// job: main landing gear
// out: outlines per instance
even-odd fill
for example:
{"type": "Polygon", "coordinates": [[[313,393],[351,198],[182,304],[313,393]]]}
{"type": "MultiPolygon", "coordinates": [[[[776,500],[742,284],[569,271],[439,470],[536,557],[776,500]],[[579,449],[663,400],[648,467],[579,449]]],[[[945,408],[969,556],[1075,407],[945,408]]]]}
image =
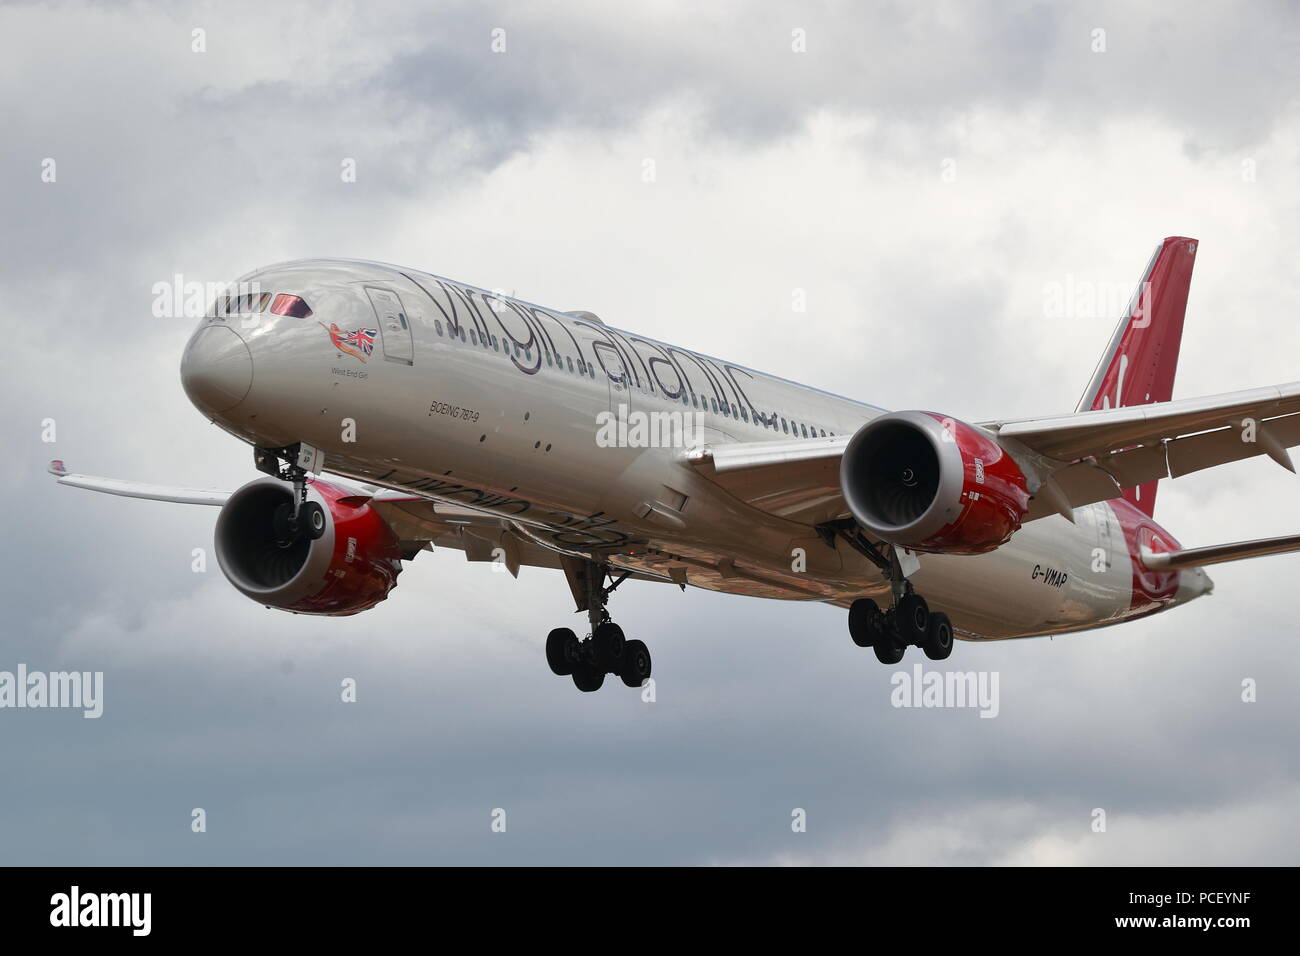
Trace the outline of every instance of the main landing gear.
{"type": "Polygon", "coordinates": [[[902,658],[907,645],[919,646],[931,660],[946,660],[951,653],[954,639],[951,623],[946,614],[930,611],[924,599],[909,588],[893,607],[883,612],[871,598],[859,598],[849,608],[849,630],[854,643],[861,647],[872,647],[878,660],[885,664],[897,664],[902,658]]]}
{"type": "Polygon", "coordinates": [[[609,573],[607,566],[590,561],[565,560],[565,570],[581,610],[587,610],[590,626],[590,635],[581,641],[571,628],[558,628],[551,631],[546,639],[546,658],[552,672],[558,676],[570,676],[578,690],[592,692],[601,689],[608,674],[617,675],[627,687],[640,688],[651,675],[651,657],[645,644],[639,640],[626,640],[622,628],[611,620],[607,610],[608,596],[628,576],[626,571],[607,588],[604,583],[609,573]]]}
{"type": "Polygon", "coordinates": [[[848,622],[851,638],[860,647],[872,647],[879,661],[891,665],[900,662],[907,646],[919,646],[931,660],[946,660],[952,652],[954,636],[951,623],[946,614],[930,611],[927,602],[915,591],[903,572],[897,552],[886,544],[870,542],[851,518],[818,526],[817,530],[830,545],[841,539],[876,565],[890,582],[894,605],[884,611],[870,598],[859,598],[850,605],[848,622]]]}

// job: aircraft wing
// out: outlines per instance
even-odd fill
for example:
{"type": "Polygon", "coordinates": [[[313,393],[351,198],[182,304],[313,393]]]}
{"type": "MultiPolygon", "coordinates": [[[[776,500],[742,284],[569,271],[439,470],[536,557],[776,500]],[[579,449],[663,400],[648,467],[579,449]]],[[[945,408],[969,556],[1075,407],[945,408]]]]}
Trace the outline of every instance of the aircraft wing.
{"type": "Polygon", "coordinates": [[[839,474],[841,456],[851,436],[703,445],[687,452],[686,460],[700,472],[738,498],[765,512],[800,523],[814,525],[849,514],[840,490],[839,474]]]}
{"type": "MultiPolygon", "coordinates": [[[[1295,472],[1287,449],[1300,444],[1300,382],[1211,396],[1045,417],[984,422],[980,426],[1051,488],[1053,501],[1037,495],[1026,521],[1059,511],[1059,503],[1074,508],[1120,496],[1123,489],[1261,455],[1295,472]]],[[[687,451],[685,460],[711,480],[760,510],[801,523],[815,524],[849,515],[839,488],[839,460],[851,436],[706,445],[687,451]]]]}
{"type": "MultiPolygon", "coordinates": [[[[494,561],[499,548],[507,569],[517,576],[520,565],[561,569],[560,555],[517,534],[500,517],[472,509],[398,492],[357,489],[357,493],[371,495],[370,503],[398,535],[405,559],[412,559],[422,550],[432,550],[434,546],[462,550],[469,561],[494,561]]],[[[62,461],[54,460],[47,469],[61,485],[114,495],[175,503],[221,506],[229,499],[231,491],[181,488],[69,472],[62,461]]],[[[333,476],[330,481],[341,481],[333,476]]]]}
{"type": "Polygon", "coordinates": [[[172,487],[84,475],[68,472],[62,460],[53,460],[46,470],[56,477],[59,484],[115,495],[179,503],[222,506],[229,497],[229,492],[213,490],[172,487]]]}
{"type": "MultiPolygon", "coordinates": [[[[984,423],[1013,454],[1019,446],[1047,459],[1047,472],[1071,508],[1117,497],[1122,490],[1166,477],[1174,477],[1264,454],[1288,470],[1296,471],[1286,450],[1300,443],[1300,382],[1205,397],[1031,419],[984,423]]],[[[1053,508],[1040,502],[1030,513],[1030,519],[1052,512],[1053,508]]]]}
{"type": "Polygon", "coordinates": [[[470,562],[490,562],[500,558],[512,575],[517,576],[521,565],[562,569],[561,555],[519,534],[507,519],[470,508],[394,491],[381,491],[373,496],[370,503],[396,532],[403,543],[419,543],[422,551],[440,547],[462,550],[470,562]]]}

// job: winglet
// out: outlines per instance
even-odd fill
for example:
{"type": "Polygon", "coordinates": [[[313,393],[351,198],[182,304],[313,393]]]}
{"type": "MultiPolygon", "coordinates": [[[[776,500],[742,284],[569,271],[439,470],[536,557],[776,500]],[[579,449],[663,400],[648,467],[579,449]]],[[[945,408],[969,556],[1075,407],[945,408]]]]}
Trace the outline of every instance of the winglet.
{"type": "Polygon", "coordinates": [[[66,476],[68,472],[63,461],[56,458],[50,462],[47,468],[48,473],[57,477],[66,476]]]}

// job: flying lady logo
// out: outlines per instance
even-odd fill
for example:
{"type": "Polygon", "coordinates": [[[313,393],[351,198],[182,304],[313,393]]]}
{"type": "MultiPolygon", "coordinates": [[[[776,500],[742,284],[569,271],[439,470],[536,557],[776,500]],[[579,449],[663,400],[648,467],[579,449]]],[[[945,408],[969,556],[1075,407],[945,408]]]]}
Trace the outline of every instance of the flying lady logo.
{"type": "Polygon", "coordinates": [[[336,324],[332,323],[327,327],[322,323],[318,323],[328,332],[332,345],[341,352],[354,356],[364,363],[373,352],[375,338],[378,334],[378,330],[362,328],[349,331],[342,330],[336,324]]]}

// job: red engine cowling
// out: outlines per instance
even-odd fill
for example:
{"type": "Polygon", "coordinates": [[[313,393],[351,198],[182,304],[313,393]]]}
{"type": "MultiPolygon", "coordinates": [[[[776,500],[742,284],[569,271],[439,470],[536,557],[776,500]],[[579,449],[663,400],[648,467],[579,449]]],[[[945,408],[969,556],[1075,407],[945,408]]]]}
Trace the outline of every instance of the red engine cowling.
{"type": "Polygon", "coordinates": [[[1029,503],[1026,479],[1018,465],[987,432],[965,423],[929,412],[910,411],[885,414],[863,425],[846,446],[841,465],[841,490],[851,513],[870,535],[922,553],[979,554],[996,549],[1018,531],[1029,503]]]}
{"type": "Polygon", "coordinates": [[[308,499],[322,506],[326,526],[320,538],[299,540],[285,547],[277,542],[274,524],[275,509],[294,498],[292,486],[270,477],[256,479],[237,490],[223,506],[217,521],[215,545],[218,562],[227,579],[242,593],[264,605],[299,613],[343,616],[367,610],[388,597],[402,568],[398,537],[365,498],[317,479],[308,484],[308,499]]]}

